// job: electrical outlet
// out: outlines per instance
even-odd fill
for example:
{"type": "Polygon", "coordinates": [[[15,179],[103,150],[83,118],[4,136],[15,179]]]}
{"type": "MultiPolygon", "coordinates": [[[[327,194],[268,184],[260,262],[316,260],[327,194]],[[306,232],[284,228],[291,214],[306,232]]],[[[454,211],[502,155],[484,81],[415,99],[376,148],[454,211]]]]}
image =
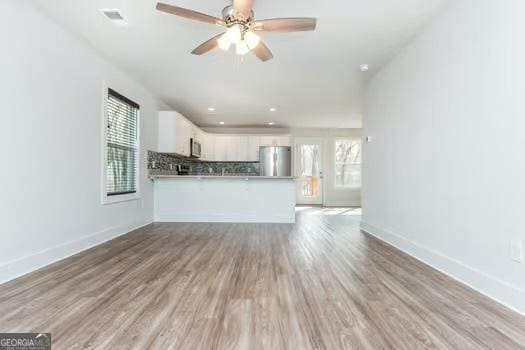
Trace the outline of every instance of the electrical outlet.
{"type": "Polygon", "coordinates": [[[519,263],[523,263],[523,245],[521,240],[511,240],[510,245],[510,256],[512,260],[519,263]]]}

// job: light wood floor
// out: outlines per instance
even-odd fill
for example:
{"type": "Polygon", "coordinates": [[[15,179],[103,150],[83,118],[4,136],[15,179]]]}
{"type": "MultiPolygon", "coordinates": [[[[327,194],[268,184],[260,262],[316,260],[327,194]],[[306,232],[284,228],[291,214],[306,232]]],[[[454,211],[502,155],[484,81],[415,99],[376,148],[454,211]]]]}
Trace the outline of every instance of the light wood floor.
{"type": "Polygon", "coordinates": [[[53,349],[93,348],[98,349],[323,349],[525,349],[525,319],[387,245],[359,231],[359,218],[354,211],[312,209],[301,210],[297,225],[274,224],[154,224],[6,284],[0,286],[0,332],[52,332],[53,349]]]}

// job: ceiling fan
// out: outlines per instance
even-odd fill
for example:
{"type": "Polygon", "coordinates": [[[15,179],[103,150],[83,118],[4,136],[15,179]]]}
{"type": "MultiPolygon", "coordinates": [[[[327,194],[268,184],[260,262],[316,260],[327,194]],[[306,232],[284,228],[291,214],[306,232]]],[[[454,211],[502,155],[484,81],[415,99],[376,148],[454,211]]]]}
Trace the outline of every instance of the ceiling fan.
{"type": "Polygon", "coordinates": [[[160,11],[186,18],[207,23],[218,25],[226,28],[226,32],[217,35],[195,48],[191,53],[197,55],[202,55],[218,47],[226,51],[234,44],[238,55],[243,55],[251,51],[263,62],[270,60],[273,56],[269,48],[264,44],[256,33],[264,31],[269,32],[290,32],[316,30],[316,18],[280,18],[260,20],[254,21],[253,0],[233,0],[233,4],[222,9],[222,19],[194,11],[159,2],[155,8],[160,11]]]}

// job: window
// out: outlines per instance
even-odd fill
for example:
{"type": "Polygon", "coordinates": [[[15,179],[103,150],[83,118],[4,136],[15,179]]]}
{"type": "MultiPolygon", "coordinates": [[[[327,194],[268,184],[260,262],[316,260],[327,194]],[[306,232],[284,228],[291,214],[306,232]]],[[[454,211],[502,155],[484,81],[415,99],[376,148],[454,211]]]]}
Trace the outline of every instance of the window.
{"type": "Polygon", "coordinates": [[[361,187],[361,148],[362,144],[361,140],[355,139],[336,139],[335,144],[335,187],[357,188],[361,187]]]}
{"type": "Polygon", "coordinates": [[[105,192],[107,197],[137,193],[137,175],[138,153],[138,129],[139,105],[111,89],[108,89],[106,111],[106,120],[107,124],[106,139],[106,177],[105,192]]]}

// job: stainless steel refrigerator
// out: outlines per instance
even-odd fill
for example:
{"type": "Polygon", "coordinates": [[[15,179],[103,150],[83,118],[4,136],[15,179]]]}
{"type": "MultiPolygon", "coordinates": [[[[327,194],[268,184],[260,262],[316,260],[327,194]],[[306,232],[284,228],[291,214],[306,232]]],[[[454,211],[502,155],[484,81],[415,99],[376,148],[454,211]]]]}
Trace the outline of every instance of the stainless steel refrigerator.
{"type": "Polygon", "coordinates": [[[261,146],[259,150],[260,170],[260,176],[291,176],[291,147],[281,146],[261,146]]]}

